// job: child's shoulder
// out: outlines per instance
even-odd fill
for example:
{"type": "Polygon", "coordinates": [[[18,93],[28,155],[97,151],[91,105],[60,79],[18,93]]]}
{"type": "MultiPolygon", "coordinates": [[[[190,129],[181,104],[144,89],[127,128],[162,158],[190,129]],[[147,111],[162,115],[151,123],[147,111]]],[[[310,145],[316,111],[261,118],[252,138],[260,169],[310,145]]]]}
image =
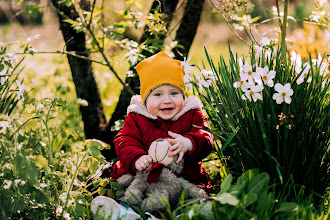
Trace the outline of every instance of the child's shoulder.
{"type": "Polygon", "coordinates": [[[202,104],[200,100],[194,95],[192,95],[187,98],[186,99],[184,102],[184,109],[185,107],[188,111],[189,110],[195,109],[202,110],[202,104]]]}

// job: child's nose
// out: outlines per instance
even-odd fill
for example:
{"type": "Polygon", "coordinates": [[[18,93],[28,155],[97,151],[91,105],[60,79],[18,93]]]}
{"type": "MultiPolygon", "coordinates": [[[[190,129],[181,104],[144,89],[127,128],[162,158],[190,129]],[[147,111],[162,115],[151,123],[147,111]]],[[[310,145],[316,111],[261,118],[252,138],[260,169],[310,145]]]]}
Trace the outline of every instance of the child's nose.
{"type": "Polygon", "coordinates": [[[164,95],[166,96],[162,96],[164,97],[163,102],[166,103],[172,102],[172,98],[168,95],[164,95]]]}

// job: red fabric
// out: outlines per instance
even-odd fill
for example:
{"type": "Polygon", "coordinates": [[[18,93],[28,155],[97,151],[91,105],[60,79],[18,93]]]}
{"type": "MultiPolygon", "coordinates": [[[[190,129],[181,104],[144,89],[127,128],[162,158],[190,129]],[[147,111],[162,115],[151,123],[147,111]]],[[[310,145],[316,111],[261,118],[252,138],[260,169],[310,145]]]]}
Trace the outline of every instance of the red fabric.
{"type": "Polygon", "coordinates": [[[115,179],[126,173],[136,174],[135,163],[142,155],[146,155],[150,144],[157,139],[162,138],[169,138],[168,131],[180,134],[188,138],[192,141],[193,147],[190,152],[186,152],[183,172],[182,177],[197,185],[204,185],[206,189],[210,184],[209,177],[203,168],[201,171],[201,165],[199,162],[210,154],[213,144],[213,135],[210,133],[197,127],[205,128],[205,120],[206,120],[201,111],[193,109],[189,111],[180,117],[175,121],[166,121],[159,118],[156,121],[136,113],[129,113],[125,120],[123,128],[114,139],[114,143],[117,155],[122,164],[123,165],[112,173],[111,177],[115,179]]]}
{"type": "Polygon", "coordinates": [[[149,184],[152,183],[157,183],[160,175],[162,171],[165,166],[163,163],[153,163],[151,168],[146,171],[146,172],[150,172],[149,173],[147,177],[147,181],[149,184]]]}

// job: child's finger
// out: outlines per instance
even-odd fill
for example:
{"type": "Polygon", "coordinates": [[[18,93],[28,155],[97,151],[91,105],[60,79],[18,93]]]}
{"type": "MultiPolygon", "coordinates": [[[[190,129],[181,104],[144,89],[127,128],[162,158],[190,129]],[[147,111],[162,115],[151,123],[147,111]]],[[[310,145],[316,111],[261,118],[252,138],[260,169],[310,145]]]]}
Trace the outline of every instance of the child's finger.
{"type": "Polygon", "coordinates": [[[182,149],[178,148],[174,151],[169,153],[169,156],[173,156],[181,152],[181,150],[182,149]]]}
{"type": "Polygon", "coordinates": [[[175,162],[178,163],[182,160],[184,154],[185,153],[181,152],[179,153],[179,157],[177,161],[175,162]]]}
{"type": "Polygon", "coordinates": [[[153,160],[151,156],[152,155],[147,155],[147,157],[146,158],[149,164],[148,165],[153,162],[153,160]]]}
{"type": "Polygon", "coordinates": [[[168,132],[169,136],[173,137],[171,138],[176,138],[182,135],[169,131],[168,132]]]}
{"type": "Polygon", "coordinates": [[[179,148],[179,146],[176,142],[173,146],[172,144],[172,148],[171,146],[169,150],[172,151],[173,151],[179,148]]]}

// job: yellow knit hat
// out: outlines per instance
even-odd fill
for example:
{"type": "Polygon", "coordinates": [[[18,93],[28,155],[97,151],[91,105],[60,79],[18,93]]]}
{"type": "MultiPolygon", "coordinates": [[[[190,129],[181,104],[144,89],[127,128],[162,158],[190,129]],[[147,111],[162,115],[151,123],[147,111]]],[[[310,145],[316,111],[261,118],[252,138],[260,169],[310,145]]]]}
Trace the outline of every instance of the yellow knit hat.
{"type": "Polygon", "coordinates": [[[145,104],[146,99],[152,90],[161,85],[165,84],[169,84],[173,86],[178,88],[184,96],[185,90],[184,77],[183,79],[185,73],[183,68],[181,68],[181,64],[179,60],[173,59],[164,52],[160,52],[140,62],[136,67],[137,73],[138,73],[141,86],[140,93],[142,99],[145,104]]]}

